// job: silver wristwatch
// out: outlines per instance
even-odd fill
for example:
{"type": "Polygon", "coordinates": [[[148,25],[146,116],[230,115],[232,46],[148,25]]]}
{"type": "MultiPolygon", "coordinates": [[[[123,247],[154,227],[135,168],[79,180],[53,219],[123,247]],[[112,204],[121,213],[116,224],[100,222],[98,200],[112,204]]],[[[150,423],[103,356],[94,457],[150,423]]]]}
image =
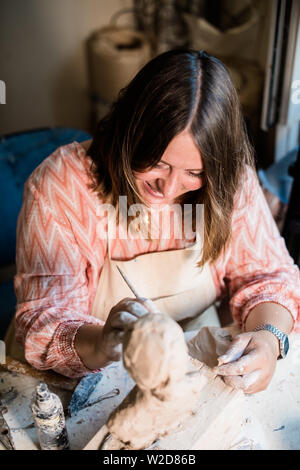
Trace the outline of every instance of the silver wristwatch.
{"type": "Polygon", "coordinates": [[[280,350],[281,358],[285,358],[288,352],[289,348],[289,342],[287,334],[286,334],[282,332],[274,326],[270,324],[264,324],[258,326],[253,330],[255,331],[266,330],[271,332],[272,333],[278,338],[280,346],[280,350]]]}

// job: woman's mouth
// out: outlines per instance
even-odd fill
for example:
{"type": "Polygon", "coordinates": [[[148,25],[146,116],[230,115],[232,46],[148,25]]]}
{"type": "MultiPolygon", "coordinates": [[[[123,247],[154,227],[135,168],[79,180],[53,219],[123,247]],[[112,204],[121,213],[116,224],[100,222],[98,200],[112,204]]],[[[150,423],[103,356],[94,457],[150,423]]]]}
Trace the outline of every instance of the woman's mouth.
{"type": "Polygon", "coordinates": [[[156,189],[153,188],[148,182],[144,181],[144,186],[147,192],[151,194],[153,196],[157,198],[163,199],[164,197],[164,196],[161,192],[156,189]]]}

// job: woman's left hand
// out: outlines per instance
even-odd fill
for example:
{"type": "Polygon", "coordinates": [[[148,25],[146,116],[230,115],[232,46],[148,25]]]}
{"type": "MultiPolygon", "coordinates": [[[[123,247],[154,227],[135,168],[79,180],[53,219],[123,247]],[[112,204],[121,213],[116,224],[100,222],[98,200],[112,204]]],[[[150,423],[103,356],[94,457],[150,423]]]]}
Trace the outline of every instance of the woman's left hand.
{"type": "Polygon", "coordinates": [[[242,333],[235,338],[226,353],[218,358],[219,365],[215,369],[218,375],[223,376],[225,383],[235,388],[241,389],[248,394],[256,393],[266,389],[274,373],[277,359],[279,355],[279,346],[278,339],[270,332],[263,330],[264,331],[242,333]]]}

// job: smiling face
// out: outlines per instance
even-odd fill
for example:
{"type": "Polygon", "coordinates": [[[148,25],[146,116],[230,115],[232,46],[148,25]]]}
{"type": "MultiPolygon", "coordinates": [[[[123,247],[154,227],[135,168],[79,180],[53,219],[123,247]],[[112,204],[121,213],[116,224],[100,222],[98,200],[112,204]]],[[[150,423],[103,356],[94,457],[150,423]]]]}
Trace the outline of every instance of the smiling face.
{"type": "Polygon", "coordinates": [[[184,131],[174,137],[167,147],[161,159],[155,166],[144,172],[135,172],[136,184],[141,198],[148,204],[157,204],[161,205],[174,203],[177,198],[185,193],[197,190],[203,186],[204,182],[204,174],[202,158],[198,149],[191,135],[188,131],[184,131]]]}

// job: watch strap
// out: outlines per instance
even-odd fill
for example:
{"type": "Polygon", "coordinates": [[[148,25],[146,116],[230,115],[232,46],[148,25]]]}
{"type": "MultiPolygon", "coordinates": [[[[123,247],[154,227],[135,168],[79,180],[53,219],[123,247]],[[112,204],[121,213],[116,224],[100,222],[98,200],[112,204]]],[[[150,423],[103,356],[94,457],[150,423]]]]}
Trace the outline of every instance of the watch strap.
{"type": "Polygon", "coordinates": [[[262,324],[253,329],[255,330],[253,331],[258,331],[265,330],[269,331],[274,335],[276,336],[279,341],[280,345],[280,349],[281,357],[285,357],[286,355],[286,353],[284,351],[284,343],[287,339],[288,338],[287,335],[274,326],[270,324],[262,324]]]}

